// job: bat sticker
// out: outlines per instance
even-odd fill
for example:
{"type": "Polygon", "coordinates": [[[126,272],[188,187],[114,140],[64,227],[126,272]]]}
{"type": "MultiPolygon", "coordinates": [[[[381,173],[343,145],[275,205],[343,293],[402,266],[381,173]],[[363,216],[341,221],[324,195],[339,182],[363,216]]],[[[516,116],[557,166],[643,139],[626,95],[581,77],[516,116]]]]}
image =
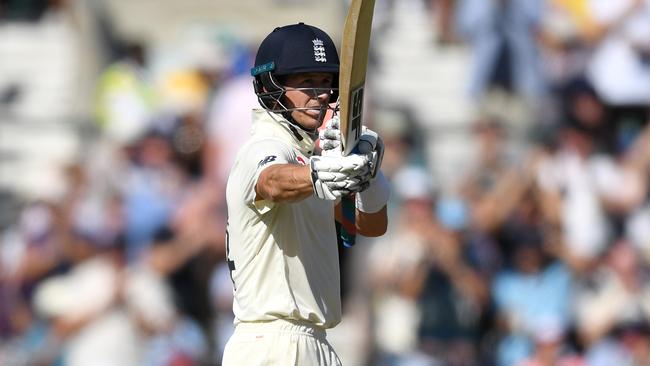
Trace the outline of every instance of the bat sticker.
{"type": "Polygon", "coordinates": [[[352,103],[350,120],[351,122],[351,128],[354,134],[354,141],[358,141],[360,137],[362,120],[363,104],[363,94],[364,88],[360,87],[352,92],[352,103]]]}

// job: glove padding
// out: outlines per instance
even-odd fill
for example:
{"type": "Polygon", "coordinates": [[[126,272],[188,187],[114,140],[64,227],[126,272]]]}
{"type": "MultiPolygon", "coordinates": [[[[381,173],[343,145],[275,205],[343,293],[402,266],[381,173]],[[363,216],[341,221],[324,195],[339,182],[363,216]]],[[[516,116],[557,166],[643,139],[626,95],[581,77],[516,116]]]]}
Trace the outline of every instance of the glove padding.
{"type": "Polygon", "coordinates": [[[364,154],[369,156],[370,170],[370,174],[371,178],[375,178],[382,164],[384,152],[384,146],[383,141],[377,133],[363,126],[362,132],[357,147],[360,154],[364,154]]]}
{"type": "MultiPolygon", "coordinates": [[[[364,126],[357,146],[358,153],[369,155],[370,167],[370,177],[375,178],[379,170],[383,159],[384,149],[384,145],[382,140],[377,133],[369,129],[364,126]]],[[[323,156],[341,156],[341,144],[340,121],[339,116],[336,116],[326,122],[325,129],[319,131],[320,144],[323,156]]]]}
{"type": "Polygon", "coordinates": [[[352,154],[346,157],[326,156],[314,156],[310,158],[310,169],[313,188],[317,197],[326,200],[335,200],[345,195],[362,191],[368,186],[370,173],[369,158],[367,155],[352,154]]]}
{"type": "Polygon", "coordinates": [[[320,146],[322,150],[321,155],[326,156],[341,156],[341,146],[340,123],[340,119],[338,115],[329,120],[325,124],[325,129],[320,130],[319,133],[320,146]]]}

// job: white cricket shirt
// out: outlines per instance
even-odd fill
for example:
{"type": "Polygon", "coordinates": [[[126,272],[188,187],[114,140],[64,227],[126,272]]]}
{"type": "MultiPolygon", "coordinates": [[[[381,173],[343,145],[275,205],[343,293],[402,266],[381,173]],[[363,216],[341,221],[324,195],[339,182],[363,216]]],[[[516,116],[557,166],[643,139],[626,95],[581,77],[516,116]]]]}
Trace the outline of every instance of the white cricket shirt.
{"type": "Polygon", "coordinates": [[[255,186],[261,171],[274,164],[307,164],[314,148],[314,140],[305,132],[299,129],[292,131],[289,124],[282,116],[256,108],[253,112],[252,136],[250,140],[241,147],[229,176],[227,187],[228,220],[227,255],[234,287],[234,306],[235,323],[287,319],[305,321],[327,328],[333,327],[340,322],[341,314],[338,252],[334,216],[334,202],[319,199],[313,195],[301,201],[292,203],[275,203],[264,200],[255,202],[255,186]]]}

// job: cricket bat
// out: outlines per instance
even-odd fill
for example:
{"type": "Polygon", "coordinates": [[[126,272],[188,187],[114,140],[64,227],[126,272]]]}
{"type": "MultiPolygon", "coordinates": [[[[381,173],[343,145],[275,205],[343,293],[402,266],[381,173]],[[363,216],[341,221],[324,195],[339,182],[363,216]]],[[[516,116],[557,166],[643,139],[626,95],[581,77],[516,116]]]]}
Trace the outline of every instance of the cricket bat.
{"type": "MultiPolygon", "coordinates": [[[[348,10],[344,26],[343,37],[341,44],[341,52],[339,78],[339,96],[341,143],[342,154],[346,156],[353,152],[359,141],[362,128],[364,89],[372,22],[375,0],[352,0],[348,10]]],[[[344,246],[349,247],[355,245],[356,235],[356,212],[355,197],[351,195],[342,198],[343,221],[341,225],[341,236],[344,246]]]]}

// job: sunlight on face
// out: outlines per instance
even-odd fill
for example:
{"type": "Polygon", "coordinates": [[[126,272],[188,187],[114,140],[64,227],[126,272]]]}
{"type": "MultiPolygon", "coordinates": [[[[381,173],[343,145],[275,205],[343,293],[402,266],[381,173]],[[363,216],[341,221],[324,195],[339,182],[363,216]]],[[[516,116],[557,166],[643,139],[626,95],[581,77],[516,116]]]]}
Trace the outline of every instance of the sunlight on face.
{"type": "Polygon", "coordinates": [[[299,124],[307,130],[313,130],[318,128],[322,123],[330,96],[329,88],[333,87],[334,75],[329,73],[301,73],[289,75],[282,81],[287,90],[285,94],[289,104],[289,108],[306,108],[308,109],[292,111],[292,116],[295,122],[299,124]],[[294,90],[305,88],[324,88],[320,89],[294,90]]]}

